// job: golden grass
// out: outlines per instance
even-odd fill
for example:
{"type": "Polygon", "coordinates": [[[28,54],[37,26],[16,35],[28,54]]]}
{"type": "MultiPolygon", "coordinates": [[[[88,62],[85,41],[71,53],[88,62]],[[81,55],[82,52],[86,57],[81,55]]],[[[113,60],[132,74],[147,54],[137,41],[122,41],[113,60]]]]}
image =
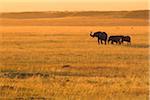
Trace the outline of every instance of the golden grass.
{"type": "Polygon", "coordinates": [[[96,26],[45,26],[22,26],[14,27],[10,26],[4,27],[1,26],[0,32],[1,36],[0,59],[0,91],[0,98],[4,98],[6,99],[10,98],[15,99],[15,98],[38,99],[59,99],[64,100],[68,99],[75,100],[89,100],[93,99],[97,100],[102,99],[124,99],[147,100],[149,91],[148,68],[148,58],[149,56],[148,51],[149,47],[148,38],[148,26],[112,26],[108,27],[96,26]],[[126,35],[130,35],[132,39],[132,45],[97,45],[97,41],[96,38],[92,38],[88,35],[90,31],[99,31],[97,30],[106,31],[110,35],[122,34],[126,35]]]}
{"type": "Polygon", "coordinates": [[[126,26],[147,26],[148,24],[148,20],[146,19],[142,19],[138,18],[133,19],[129,18],[107,18],[103,17],[105,18],[97,17],[83,17],[79,16],[81,17],[70,17],[54,18],[45,18],[29,19],[11,19],[5,18],[1,19],[1,25],[4,26],[119,26],[117,25],[126,26]]]}

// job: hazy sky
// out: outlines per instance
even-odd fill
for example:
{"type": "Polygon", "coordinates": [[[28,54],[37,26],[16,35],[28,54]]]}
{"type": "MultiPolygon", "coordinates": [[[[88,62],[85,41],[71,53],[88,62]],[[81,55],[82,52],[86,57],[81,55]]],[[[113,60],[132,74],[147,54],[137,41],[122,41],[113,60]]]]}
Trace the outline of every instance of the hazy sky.
{"type": "Polygon", "coordinates": [[[135,10],[144,9],[148,9],[148,0],[0,0],[0,12],[9,12],[16,11],[14,12],[26,11],[65,11],[78,11],[96,10],[102,11],[105,10],[135,10]]]}

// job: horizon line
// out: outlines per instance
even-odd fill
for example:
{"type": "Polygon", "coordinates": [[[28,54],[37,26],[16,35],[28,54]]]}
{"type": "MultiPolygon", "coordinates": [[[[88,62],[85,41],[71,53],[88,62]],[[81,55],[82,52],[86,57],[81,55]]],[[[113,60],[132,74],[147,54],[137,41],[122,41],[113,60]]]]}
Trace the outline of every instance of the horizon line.
{"type": "Polygon", "coordinates": [[[123,11],[121,12],[126,11],[150,11],[150,9],[137,9],[133,10],[55,10],[57,11],[53,10],[48,10],[34,11],[12,11],[6,12],[8,11],[2,12],[0,10],[0,13],[24,13],[37,12],[119,12],[123,11]]]}

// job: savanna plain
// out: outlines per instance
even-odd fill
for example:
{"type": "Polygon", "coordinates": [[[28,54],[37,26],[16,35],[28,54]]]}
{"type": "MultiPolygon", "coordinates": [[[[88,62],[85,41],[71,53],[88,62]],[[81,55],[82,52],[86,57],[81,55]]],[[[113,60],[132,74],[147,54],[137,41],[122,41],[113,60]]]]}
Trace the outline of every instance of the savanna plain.
{"type": "Polygon", "coordinates": [[[97,16],[73,16],[65,17],[67,16],[59,18],[11,18],[1,18],[0,35],[0,99],[4,100],[19,99],[27,99],[60,100],[129,100],[148,100],[149,92],[149,45],[148,38],[149,40],[148,29],[148,19],[144,18],[115,18],[111,16],[111,18],[104,18],[97,16]],[[109,35],[128,35],[132,38],[131,45],[125,43],[121,45],[112,44],[102,45],[97,45],[97,39],[90,37],[90,31],[105,31],[109,35]]]}

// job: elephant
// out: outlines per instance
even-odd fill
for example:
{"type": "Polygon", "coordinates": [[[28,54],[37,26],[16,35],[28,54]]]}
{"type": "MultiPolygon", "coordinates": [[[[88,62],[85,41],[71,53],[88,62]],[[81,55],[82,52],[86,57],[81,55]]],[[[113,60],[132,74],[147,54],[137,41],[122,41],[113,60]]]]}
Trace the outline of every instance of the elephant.
{"type": "Polygon", "coordinates": [[[99,45],[100,43],[99,41],[101,40],[101,42],[102,45],[104,40],[106,46],[107,38],[108,36],[106,32],[102,32],[98,31],[99,32],[92,32],[91,31],[90,36],[94,38],[95,37],[96,37],[99,39],[97,40],[98,42],[99,45]]]}
{"type": "Polygon", "coordinates": [[[124,41],[131,44],[131,37],[129,36],[124,36],[122,40],[122,44],[124,41]]]}
{"type": "Polygon", "coordinates": [[[112,45],[115,41],[116,44],[120,43],[119,44],[123,43],[123,38],[125,37],[121,35],[118,35],[114,36],[110,36],[108,40],[108,44],[109,44],[110,40],[112,45]]]}

